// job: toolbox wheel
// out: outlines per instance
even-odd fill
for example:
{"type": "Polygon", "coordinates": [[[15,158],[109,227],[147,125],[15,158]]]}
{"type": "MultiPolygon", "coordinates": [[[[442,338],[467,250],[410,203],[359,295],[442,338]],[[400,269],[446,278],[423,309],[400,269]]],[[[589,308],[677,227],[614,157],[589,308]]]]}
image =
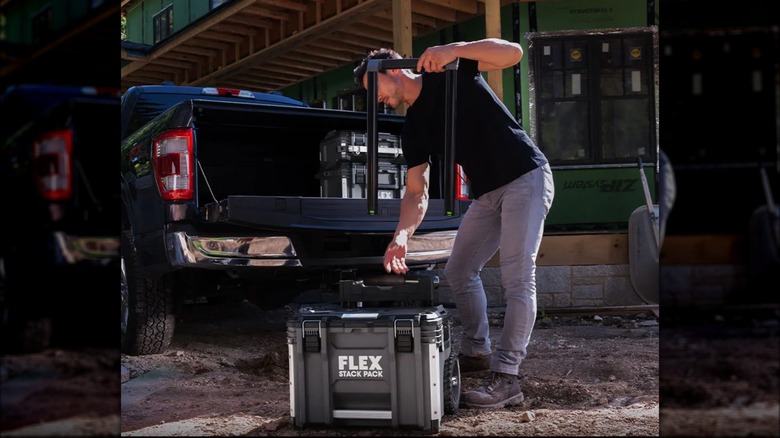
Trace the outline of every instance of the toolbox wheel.
{"type": "Polygon", "coordinates": [[[457,415],[460,400],[461,386],[461,381],[459,361],[453,349],[450,355],[446,360],[443,385],[444,407],[444,415],[457,415]]]}

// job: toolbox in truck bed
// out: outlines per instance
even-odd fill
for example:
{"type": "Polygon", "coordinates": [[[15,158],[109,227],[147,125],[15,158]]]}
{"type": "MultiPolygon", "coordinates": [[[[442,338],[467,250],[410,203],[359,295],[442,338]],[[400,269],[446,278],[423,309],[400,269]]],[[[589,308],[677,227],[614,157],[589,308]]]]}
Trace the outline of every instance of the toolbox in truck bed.
{"type": "MultiPolygon", "coordinates": [[[[366,131],[344,130],[331,130],[325,137],[320,144],[320,161],[326,165],[330,165],[338,161],[345,160],[354,160],[365,162],[367,158],[368,142],[366,131]]],[[[382,132],[378,134],[377,150],[379,158],[392,158],[396,161],[403,162],[403,155],[400,138],[398,135],[382,132]]]]}
{"type": "MultiPolygon", "coordinates": [[[[363,163],[346,161],[341,161],[333,167],[323,169],[318,175],[321,183],[321,197],[349,198],[366,198],[367,190],[367,165],[363,163]]],[[[391,162],[382,161],[378,162],[378,199],[401,199],[405,191],[407,168],[406,164],[396,164],[391,162]]]]}

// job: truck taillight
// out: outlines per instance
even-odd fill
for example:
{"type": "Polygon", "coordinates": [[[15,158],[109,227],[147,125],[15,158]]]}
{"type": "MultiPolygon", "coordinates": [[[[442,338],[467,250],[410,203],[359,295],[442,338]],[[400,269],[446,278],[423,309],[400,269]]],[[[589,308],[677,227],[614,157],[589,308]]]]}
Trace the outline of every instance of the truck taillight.
{"type": "Polygon", "coordinates": [[[33,142],[33,171],[35,182],[42,197],[50,201],[68,200],[72,194],[72,172],[71,165],[72,143],[72,133],[70,129],[49,131],[38,138],[33,142]]]}
{"type": "Polygon", "coordinates": [[[465,173],[460,165],[456,165],[456,183],[455,192],[457,200],[467,200],[471,199],[471,195],[469,183],[468,179],[465,173]]]}
{"type": "Polygon", "coordinates": [[[194,193],[193,137],[192,129],[184,128],[166,131],[155,138],[153,142],[153,157],[155,176],[160,194],[164,200],[192,200],[194,193]]]}

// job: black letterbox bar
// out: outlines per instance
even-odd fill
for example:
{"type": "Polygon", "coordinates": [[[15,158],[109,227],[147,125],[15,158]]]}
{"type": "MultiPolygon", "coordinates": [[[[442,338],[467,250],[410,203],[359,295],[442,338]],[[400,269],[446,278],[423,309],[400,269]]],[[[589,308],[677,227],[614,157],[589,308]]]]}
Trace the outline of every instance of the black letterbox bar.
{"type": "MultiPolygon", "coordinates": [[[[377,72],[389,69],[407,69],[416,70],[418,58],[404,58],[402,59],[377,59],[369,61],[367,67],[367,145],[368,183],[367,192],[368,214],[373,215],[378,214],[378,142],[377,119],[377,72]]],[[[447,92],[446,97],[444,171],[444,202],[445,214],[449,216],[453,215],[455,198],[455,138],[457,97],[456,92],[456,77],[458,65],[458,58],[445,66],[447,92]]]]}

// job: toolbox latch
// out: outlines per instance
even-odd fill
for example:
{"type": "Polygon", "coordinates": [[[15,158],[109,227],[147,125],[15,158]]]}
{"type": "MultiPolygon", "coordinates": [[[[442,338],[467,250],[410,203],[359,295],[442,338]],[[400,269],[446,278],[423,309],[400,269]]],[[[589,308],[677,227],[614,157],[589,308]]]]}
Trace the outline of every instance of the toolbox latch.
{"type": "Polygon", "coordinates": [[[414,347],[413,334],[414,320],[410,319],[397,320],[399,319],[393,321],[396,352],[413,352],[414,347]],[[403,323],[408,322],[409,326],[405,326],[399,327],[399,322],[403,323]]]}
{"type": "Polygon", "coordinates": [[[304,352],[317,353],[321,351],[321,321],[317,320],[304,320],[302,323],[302,329],[304,344],[304,352]],[[316,324],[316,328],[310,325],[316,324]],[[307,328],[307,323],[311,326],[307,328]]]}

